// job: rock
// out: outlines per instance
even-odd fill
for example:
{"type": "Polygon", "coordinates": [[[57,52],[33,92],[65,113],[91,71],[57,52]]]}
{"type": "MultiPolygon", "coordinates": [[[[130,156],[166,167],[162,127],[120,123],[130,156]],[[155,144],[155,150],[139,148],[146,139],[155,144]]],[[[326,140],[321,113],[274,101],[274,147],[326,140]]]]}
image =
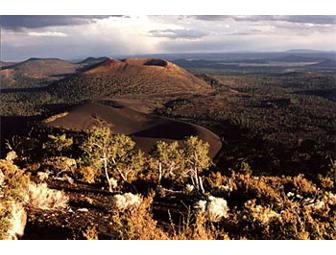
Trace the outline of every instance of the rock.
{"type": "Polygon", "coordinates": [[[213,222],[217,222],[223,218],[227,218],[229,209],[227,205],[227,201],[224,199],[211,196],[210,196],[205,200],[200,200],[195,204],[194,208],[200,213],[205,213],[209,221],[213,222]]]}
{"type": "Polygon", "coordinates": [[[125,193],[125,194],[113,196],[113,206],[117,209],[121,211],[126,210],[131,210],[139,207],[142,201],[142,199],[139,195],[135,195],[131,193],[125,193]]]}
{"type": "Polygon", "coordinates": [[[77,211],[82,212],[86,212],[90,211],[86,208],[80,208],[78,209],[77,210],[77,211]]]}
{"type": "Polygon", "coordinates": [[[15,151],[12,151],[8,152],[5,159],[8,161],[13,162],[17,157],[17,155],[15,151]]]}
{"type": "Polygon", "coordinates": [[[38,172],[37,175],[38,179],[42,182],[46,181],[49,177],[49,174],[51,173],[47,172],[38,172]]]}

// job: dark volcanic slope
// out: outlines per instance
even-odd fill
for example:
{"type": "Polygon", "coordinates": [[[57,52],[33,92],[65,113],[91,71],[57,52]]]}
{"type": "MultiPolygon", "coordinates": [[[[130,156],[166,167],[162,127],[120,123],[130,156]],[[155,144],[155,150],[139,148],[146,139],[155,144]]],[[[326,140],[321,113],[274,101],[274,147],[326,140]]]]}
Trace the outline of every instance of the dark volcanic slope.
{"type": "Polygon", "coordinates": [[[213,133],[209,130],[200,126],[196,125],[155,116],[138,112],[127,107],[127,105],[114,102],[108,103],[89,103],[74,107],[68,111],[52,117],[44,121],[45,125],[53,127],[59,127],[74,130],[82,130],[99,125],[109,126],[114,133],[121,133],[132,136],[132,137],[143,151],[148,152],[158,140],[181,140],[188,136],[197,136],[210,144],[210,154],[212,158],[217,154],[221,147],[221,142],[218,136],[213,133]]]}
{"type": "Polygon", "coordinates": [[[59,97],[81,100],[88,99],[99,99],[106,98],[117,95],[144,95],[149,96],[153,95],[162,96],[190,93],[201,94],[210,92],[212,90],[210,85],[183,69],[172,63],[164,60],[158,59],[132,58],[134,59],[114,60],[110,59],[91,67],[85,71],[58,82],[49,87],[50,94],[55,94],[59,97]]]}
{"type": "Polygon", "coordinates": [[[89,57],[83,60],[78,63],[79,64],[85,67],[89,66],[96,65],[103,62],[108,60],[110,58],[106,57],[96,57],[98,58],[93,57],[89,57]]]}

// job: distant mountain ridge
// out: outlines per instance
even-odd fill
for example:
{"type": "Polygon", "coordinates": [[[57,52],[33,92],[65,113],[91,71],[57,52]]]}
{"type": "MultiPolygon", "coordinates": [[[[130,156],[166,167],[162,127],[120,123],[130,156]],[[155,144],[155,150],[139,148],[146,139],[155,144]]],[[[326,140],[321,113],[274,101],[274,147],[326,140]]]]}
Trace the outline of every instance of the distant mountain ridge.
{"type": "Polygon", "coordinates": [[[324,60],[320,62],[309,66],[310,67],[328,68],[336,68],[336,60],[332,60],[326,59],[328,60],[324,60]]]}
{"type": "Polygon", "coordinates": [[[16,62],[4,61],[0,61],[0,70],[13,65],[17,63],[16,62]]]}
{"type": "MultiPolygon", "coordinates": [[[[327,51],[300,49],[295,49],[282,52],[241,52],[219,53],[191,53],[169,54],[155,54],[137,55],[142,57],[128,58],[129,59],[165,59],[171,63],[174,62],[179,66],[191,70],[194,68],[201,68],[221,70],[236,70],[241,64],[245,65],[245,71],[250,72],[255,72],[252,65],[259,66],[263,65],[265,66],[272,61],[276,62],[293,63],[292,67],[287,70],[296,71],[295,64],[307,62],[307,69],[315,71],[332,71],[335,69],[336,51],[327,51]]],[[[2,61],[0,63],[0,70],[1,88],[8,89],[42,87],[62,79],[87,71],[92,72],[91,68],[110,60],[110,58],[102,56],[103,57],[88,57],[76,62],[72,62],[56,58],[39,58],[33,57],[18,63],[2,61]]],[[[137,69],[141,73],[145,71],[144,67],[149,65],[145,64],[141,67],[132,63],[127,63],[121,59],[119,64],[123,65],[129,71],[137,69]]],[[[159,69],[166,70],[162,67],[155,67],[151,64],[151,68],[146,68],[147,76],[150,69],[159,69]]],[[[117,69],[112,67],[111,71],[112,73],[117,69]]],[[[123,70],[119,70],[117,76],[121,74],[123,70]]],[[[286,72],[287,68],[283,67],[283,72],[286,72]]],[[[200,83],[197,80],[196,85],[200,83]]],[[[108,74],[104,73],[105,77],[108,74]]]]}
{"type": "Polygon", "coordinates": [[[288,53],[328,53],[326,52],[332,53],[336,53],[336,51],[325,51],[321,50],[305,49],[294,49],[286,51],[288,53]]]}
{"type": "Polygon", "coordinates": [[[298,55],[291,54],[277,59],[275,59],[279,61],[290,62],[309,62],[318,60],[318,58],[305,57],[298,55]]]}

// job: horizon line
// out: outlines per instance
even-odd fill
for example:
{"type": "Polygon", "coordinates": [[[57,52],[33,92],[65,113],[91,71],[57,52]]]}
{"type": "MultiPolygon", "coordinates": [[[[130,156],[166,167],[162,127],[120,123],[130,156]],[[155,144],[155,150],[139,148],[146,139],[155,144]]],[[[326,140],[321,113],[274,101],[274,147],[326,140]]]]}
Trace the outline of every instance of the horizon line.
{"type": "Polygon", "coordinates": [[[159,53],[142,53],[126,54],[122,54],[98,56],[91,55],[81,56],[71,58],[55,57],[40,57],[35,55],[30,57],[18,60],[8,59],[0,59],[0,61],[7,62],[22,62],[26,61],[30,59],[58,59],[68,61],[74,61],[83,60],[90,57],[97,58],[101,58],[105,57],[115,59],[127,57],[131,57],[153,55],[178,55],[197,54],[201,54],[199,55],[206,54],[242,54],[265,53],[286,53],[286,52],[295,54],[310,53],[336,53],[336,49],[329,50],[313,49],[298,49],[278,50],[260,51],[256,50],[250,51],[222,51],[200,52],[181,52],[159,53]]]}

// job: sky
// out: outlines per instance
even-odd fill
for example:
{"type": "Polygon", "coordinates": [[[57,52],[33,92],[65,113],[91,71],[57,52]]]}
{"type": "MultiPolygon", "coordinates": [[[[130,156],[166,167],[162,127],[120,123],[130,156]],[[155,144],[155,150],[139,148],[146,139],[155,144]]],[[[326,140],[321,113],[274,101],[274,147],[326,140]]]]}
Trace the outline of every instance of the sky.
{"type": "Polygon", "coordinates": [[[43,58],[56,57],[70,60],[84,58],[90,56],[96,57],[103,56],[115,57],[127,55],[165,53],[200,53],[223,52],[258,52],[283,51],[295,49],[336,50],[336,16],[319,15],[307,16],[303,15],[295,16],[273,16],[269,15],[235,16],[204,15],[192,16],[147,16],[107,15],[105,16],[0,16],[1,32],[1,60],[8,61],[18,61],[33,57],[39,57],[43,58]]]}

